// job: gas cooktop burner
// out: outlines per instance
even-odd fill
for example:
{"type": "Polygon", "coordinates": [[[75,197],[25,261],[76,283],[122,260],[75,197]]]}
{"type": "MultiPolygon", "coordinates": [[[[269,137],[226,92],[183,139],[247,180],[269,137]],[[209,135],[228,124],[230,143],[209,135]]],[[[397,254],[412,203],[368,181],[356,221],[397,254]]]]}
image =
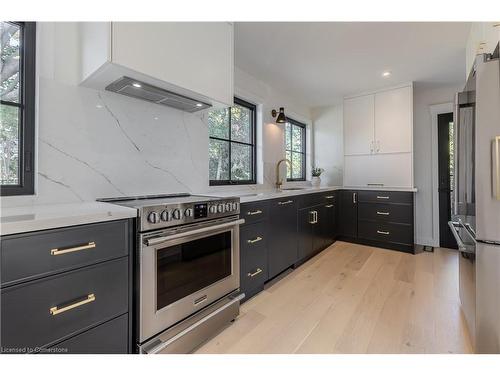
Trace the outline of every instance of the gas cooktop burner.
{"type": "Polygon", "coordinates": [[[138,210],[138,227],[141,232],[155,229],[159,229],[213,219],[239,214],[239,203],[240,199],[237,197],[229,197],[225,198],[196,195],[191,195],[187,193],[141,196],[122,197],[99,199],[99,201],[134,208],[138,210]]]}

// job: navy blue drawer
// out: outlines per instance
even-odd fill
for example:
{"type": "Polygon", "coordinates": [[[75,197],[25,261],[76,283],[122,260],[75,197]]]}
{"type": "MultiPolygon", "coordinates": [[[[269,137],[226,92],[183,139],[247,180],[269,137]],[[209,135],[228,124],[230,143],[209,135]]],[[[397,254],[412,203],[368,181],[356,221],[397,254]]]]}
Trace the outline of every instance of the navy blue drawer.
{"type": "Polygon", "coordinates": [[[128,258],[122,258],[75,270],[60,275],[1,289],[1,341],[3,347],[40,347],[49,345],[91,328],[96,325],[128,312],[128,258]]]}
{"type": "Polygon", "coordinates": [[[85,225],[2,237],[1,246],[1,281],[3,287],[16,283],[42,277],[96,263],[128,255],[129,243],[128,220],[122,220],[103,223],[85,225]]]}

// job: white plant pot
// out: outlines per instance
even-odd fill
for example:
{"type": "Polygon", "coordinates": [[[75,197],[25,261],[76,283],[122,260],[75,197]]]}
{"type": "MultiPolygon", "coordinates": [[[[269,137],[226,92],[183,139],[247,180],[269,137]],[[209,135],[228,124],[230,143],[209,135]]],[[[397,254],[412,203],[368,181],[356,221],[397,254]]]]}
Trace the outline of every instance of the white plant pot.
{"type": "Polygon", "coordinates": [[[316,176],[313,176],[311,182],[313,187],[319,187],[321,183],[321,178],[316,176]]]}

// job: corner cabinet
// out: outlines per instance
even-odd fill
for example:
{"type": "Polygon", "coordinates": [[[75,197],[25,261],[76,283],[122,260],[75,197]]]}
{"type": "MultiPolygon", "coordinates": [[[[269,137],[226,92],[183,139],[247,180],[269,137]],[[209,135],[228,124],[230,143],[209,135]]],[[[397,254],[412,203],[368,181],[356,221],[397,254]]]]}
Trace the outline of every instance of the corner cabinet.
{"type": "Polygon", "coordinates": [[[233,24],[225,22],[83,22],[80,26],[81,60],[81,85],[101,90],[111,83],[124,76],[130,77],[164,89],[218,106],[229,106],[233,104],[233,81],[234,69],[233,24]]]}
{"type": "Polygon", "coordinates": [[[411,83],[406,85],[354,97],[344,99],[344,142],[345,146],[344,155],[345,166],[344,171],[344,186],[384,186],[413,187],[413,87],[411,83]]]}

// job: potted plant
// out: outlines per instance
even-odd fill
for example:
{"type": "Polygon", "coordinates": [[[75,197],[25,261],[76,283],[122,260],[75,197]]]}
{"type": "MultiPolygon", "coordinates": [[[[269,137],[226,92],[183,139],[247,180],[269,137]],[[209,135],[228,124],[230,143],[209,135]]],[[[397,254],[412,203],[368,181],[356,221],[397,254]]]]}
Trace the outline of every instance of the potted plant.
{"type": "Polygon", "coordinates": [[[319,187],[321,183],[321,179],[320,177],[324,170],[323,168],[315,167],[312,170],[312,185],[315,187],[319,187]]]}

